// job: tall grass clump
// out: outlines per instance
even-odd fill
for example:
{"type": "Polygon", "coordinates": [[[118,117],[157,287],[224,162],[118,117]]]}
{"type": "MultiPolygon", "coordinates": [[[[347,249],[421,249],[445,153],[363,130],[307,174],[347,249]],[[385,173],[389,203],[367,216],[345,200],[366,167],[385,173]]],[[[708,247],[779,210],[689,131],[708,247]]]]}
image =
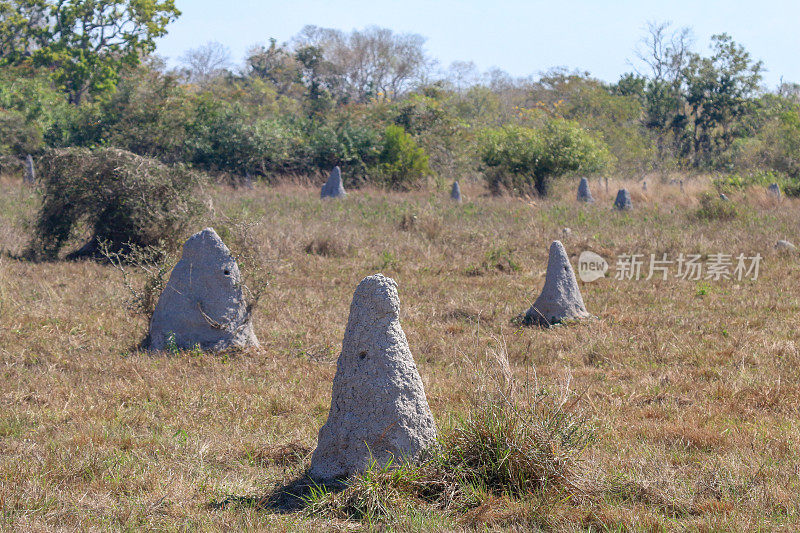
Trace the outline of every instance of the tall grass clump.
{"type": "Polygon", "coordinates": [[[519,497],[542,491],[553,491],[566,496],[574,496],[584,493],[586,489],[580,466],[580,455],[593,439],[593,434],[583,417],[576,414],[562,404],[551,402],[547,395],[543,395],[528,406],[508,399],[485,402],[460,419],[452,431],[443,437],[441,445],[441,459],[449,470],[456,473],[461,483],[479,487],[494,495],[509,495],[519,497]]]}
{"type": "Polygon", "coordinates": [[[592,491],[580,457],[593,440],[593,431],[587,420],[576,408],[576,404],[538,388],[530,395],[512,397],[501,394],[485,398],[457,420],[416,463],[399,459],[394,464],[382,465],[373,462],[367,470],[348,479],[339,489],[315,485],[311,487],[305,497],[308,515],[352,520],[391,522],[414,509],[425,509],[459,515],[496,498],[580,504],[589,501],[592,491]]]}

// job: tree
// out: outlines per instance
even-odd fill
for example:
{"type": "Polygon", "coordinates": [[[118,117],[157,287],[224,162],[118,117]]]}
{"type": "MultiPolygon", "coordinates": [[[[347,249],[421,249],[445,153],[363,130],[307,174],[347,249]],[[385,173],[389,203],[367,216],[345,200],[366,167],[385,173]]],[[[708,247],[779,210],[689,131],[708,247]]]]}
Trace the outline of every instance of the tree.
{"type": "Polygon", "coordinates": [[[463,61],[456,61],[451,63],[447,71],[446,78],[453,86],[456,92],[463,93],[471,87],[477,84],[480,77],[475,63],[471,61],[467,62],[463,61]]]}
{"type": "Polygon", "coordinates": [[[142,56],[155,50],[155,39],[166,34],[166,26],[180,15],[174,0],[0,0],[0,49],[3,53],[0,64],[18,64],[27,62],[50,69],[54,80],[67,95],[71,104],[80,104],[87,94],[101,98],[113,91],[118,78],[118,71],[124,65],[137,65],[142,56]]]}
{"type": "Polygon", "coordinates": [[[65,100],[60,92],[53,88],[47,74],[23,67],[7,67],[0,69],[0,154],[22,157],[28,154],[38,152],[46,135],[58,135],[56,124],[67,120],[74,110],[65,100]]]}
{"type": "Polygon", "coordinates": [[[645,35],[642,39],[635,53],[647,70],[639,75],[645,82],[641,97],[644,112],[642,122],[647,129],[655,133],[658,159],[664,160],[670,138],[675,142],[680,140],[686,121],[683,96],[684,74],[691,51],[692,37],[691,30],[685,27],[670,31],[671,24],[667,22],[648,22],[645,35]]]}
{"type": "Polygon", "coordinates": [[[297,51],[311,47],[321,54],[319,65],[317,82],[322,84],[340,101],[364,102],[372,98],[395,98],[407,92],[423,74],[428,64],[424,49],[425,38],[416,34],[394,34],[391,30],[373,26],[346,34],[341,31],[313,26],[306,26],[294,40],[297,51]]]}
{"type": "Polygon", "coordinates": [[[758,101],[758,109],[748,119],[748,135],[734,140],[730,155],[735,166],[740,169],[756,170],[768,172],[779,172],[787,175],[795,180],[800,177],[800,103],[783,89],[777,94],[765,94],[758,101]]]}
{"type": "Polygon", "coordinates": [[[735,140],[745,134],[743,121],[755,108],[763,67],[761,62],[752,60],[748,52],[727,34],[713,35],[711,45],[712,53],[708,58],[691,51],[691,31],[685,28],[670,32],[670,23],[649,23],[636,55],[646,68],[637,76],[625,75],[616,86],[618,91],[637,91],[639,79],[646,81],[640,95],[643,106],[642,125],[656,134],[659,159],[663,160],[670,145],[675,151],[676,155],[695,166],[721,164],[720,155],[729,150],[735,140]]]}
{"type": "Polygon", "coordinates": [[[690,51],[692,40],[691,29],[684,27],[670,32],[671,22],[651,22],[647,23],[646,34],[641,40],[635,52],[640,61],[649,68],[650,72],[644,75],[649,79],[656,82],[678,83],[690,51]]]}
{"type": "Polygon", "coordinates": [[[199,47],[188,50],[178,59],[184,66],[190,82],[203,85],[222,74],[230,67],[231,63],[230,50],[218,42],[210,41],[199,47]]]}
{"type": "Polygon", "coordinates": [[[7,64],[14,64],[30,56],[36,48],[36,42],[32,37],[41,33],[47,22],[47,12],[44,1],[11,1],[0,1],[0,59],[7,64]]]}
{"type": "Polygon", "coordinates": [[[330,75],[334,68],[324,57],[322,48],[311,45],[299,47],[295,54],[295,58],[302,66],[302,78],[307,88],[306,98],[309,117],[321,117],[332,108],[334,103],[329,90],[339,85],[335,81],[337,77],[330,75]]]}
{"type": "Polygon", "coordinates": [[[795,103],[800,103],[800,83],[784,82],[781,77],[781,82],[779,86],[777,91],[777,95],[783,98],[785,98],[795,103]]]}
{"type": "Polygon", "coordinates": [[[533,187],[539,195],[547,195],[551,179],[572,172],[594,173],[605,169],[610,162],[611,158],[604,144],[585,131],[576,122],[560,119],[550,119],[539,130],[512,125],[484,131],[481,146],[481,158],[489,187],[495,194],[505,190],[521,195],[533,192],[533,187]]]}
{"type": "MultiPolygon", "coordinates": [[[[642,103],[636,94],[639,86],[634,78],[623,83],[624,89],[633,94],[622,94],[618,87],[612,87],[585,74],[577,73],[556,75],[552,72],[541,80],[547,92],[538,96],[546,102],[550,101],[551,108],[545,108],[550,112],[566,119],[575,121],[602,140],[617,160],[616,170],[633,174],[637,174],[649,170],[652,163],[653,143],[651,137],[641,128],[642,103]]],[[[536,114],[531,115],[525,114],[524,118],[536,120],[536,114]]]]}
{"type": "Polygon", "coordinates": [[[685,82],[687,86],[686,100],[690,110],[692,122],[692,151],[695,165],[707,162],[713,151],[722,151],[729,148],[736,135],[734,129],[736,122],[750,112],[755,104],[753,97],[757,94],[761,82],[763,66],[761,62],[751,60],[749,53],[726,33],[712,36],[712,54],[709,58],[692,53],[685,71],[685,82]]]}
{"type": "Polygon", "coordinates": [[[23,157],[27,154],[35,153],[41,148],[42,138],[42,134],[33,124],[26,122],[25,118],[20,112],[0,110],[0,156],[9,155],[17,157],[23,157]]]}
{"type": "Polygon", "coordinates": [[[271,82],[281,95],[289,93],[294,85],[302,81],[302,73],[303,64],[283,45],[278,45],[276,39],[271,38],[269,47],[259,46],[253,47],[248,53],[246,63],[249,76],[271,82]]]}

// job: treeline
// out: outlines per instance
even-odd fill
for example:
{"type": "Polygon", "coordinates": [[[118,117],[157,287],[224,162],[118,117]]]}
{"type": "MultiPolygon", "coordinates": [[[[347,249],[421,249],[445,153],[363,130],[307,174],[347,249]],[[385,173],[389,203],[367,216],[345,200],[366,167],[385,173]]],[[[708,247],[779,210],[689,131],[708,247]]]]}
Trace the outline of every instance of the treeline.
{"type": "Polygon", "coordinates": [[[785,84],[773,91],[763,88],[763,66],[728,35],[715,35],[706,50],[694,50],[688,30],[673,30],[666,24],[651,24],[638,50],[641,68],[610,84],[584,73],[556,69],[534,78],[516,79],[498,70],[480,74],[471,63],[457,63],[442,72],[426,54],[423,37],[373,27],[348,33],[309,26],[285,44],[274,40],[250,50],[243,65],[234,69],[224,47],[211,43],[186,52],[179,69],[169,69],[153,53],[155,40],[180,13],[169,0],[17,0],[0,2],[0,148],[5,165],[56,147],[115,147],[172,164],[180,163],[225,177],[276,180],[288,174],[309,175],[339,164],[351,182],[369,182],[400,189],[414,187],[431,179],[445,180],[483,174],[493,190],[546,193],[548,180],[563,174],[612,172],[629,177],[660,170],[715,171],[743,181],[768,174],[769,181],[794,181],[800,174],[800,85],[785,84]]]}

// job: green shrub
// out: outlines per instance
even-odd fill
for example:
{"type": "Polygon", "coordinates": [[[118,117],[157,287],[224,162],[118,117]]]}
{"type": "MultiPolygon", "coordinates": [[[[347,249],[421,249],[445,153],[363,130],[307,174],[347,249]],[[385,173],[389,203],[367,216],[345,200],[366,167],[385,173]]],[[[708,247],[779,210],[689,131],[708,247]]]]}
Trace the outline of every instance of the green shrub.
{"type": "Polygon", "coordinates": [[[187,135],[186,156],[197,167],[213,171],[222,171],[240,175],[266,176],[270,174],[311,174],[321,170],[328,171],[337,164],[348,177],[361,181],[365,179],[368,168],[377,164],[381,148],[381,133],[373,128],[355,125],[344,121],[340,123],[315,123],[303,117],[278,116],[253,120],[241,105],[226,105],[202,99],[187,135]]]}
{"type": "Polygon", "coordinates": [[[800,195],[800,183],[784,173],[771,170],[754,170],[749,172],[741,172],[733,173],[714,179],[713,183],[716,189],[720,192],[727,192],[735,190],[742,190],[748,187],[768,187],[770,184],[777,183],[782,191],[788,196],[793,197],[800,195]]]}
{"type": "Polygon", "coordinates": [[[521,268],[515,256],[515,250],[509,247],[505,244],[499,244],[486,252],[482,263],[477,266],[471,266],[466,269],[466,274],[470,276],[480,276],[493,271],[508,273],[519,272],[521,268]]]}
{"type": "Polygon", "coordinates": [[[106,102],[93,106],[83,106],[66,128],[65,140],[53,145],[112,146],[157,159],[168,164],[183,162],[203,170],[232,174],[270,177],[274,174],[312,174],[339,165],[348,178],[363,182],[369,168],[376,166],[383,144],[382,129],[357,114],[345,112],[312,120],[297,111],[291,100],[285,98],[278,100],[275,92],[262,84],[234,86],[222,84],[198,93],[192,91],[173,77],[143,66],[125,70],[115,94],[106,102]]]}
{"type": "Polygon", "coordinates": [[[57,122],[62,122],[73,111],[61,93],[54,88],[49,80],[49,73],[26,67],[5,67],[0,70],[0,142],[2,153],[6,155],[21,156],[42,149],[42,140],[57,122]]]}
{"type": "MultiPolygon", "coordinates": [[[[435,86],[429,86],[421,90],[423,94],[410,94],[408,98],[395,101],[389,107],[389,114],[382,120],[390,120],[404,128],[425,151],[429,158],[429,165],[433,175],[453,177],[466,172],[475,167],[475,138],[471,124],[459,116],[459,99],[452,94],[435,86]]],[[[468,120],[474,121],[474,116],[468,120]]],[[[466,108],[465,113],[471,112],[466,108]]]]}
{"type": "Polygon", "coordinates": [[[800,183],[796,181],[788,182],[783,185],[782,190],[787,197],[796,198],[800,197],[800,183]]]}
{"type": "Polygon", "coordinates": [[[240,109],[226,109],[210,113],[201,113],[195,130],[190,137],[191,143],[190,156],[193,163],[200,168],[213,171],[222,171],[240,175],[251,174],[256,176],[274,172],[278,173],[307,172],[309,168],[308,159],[302,133],[297,125],[288,120],[276,119],[264,119],[251,123],[245,113],[240,109]]]}
{"type": "Polygon", "coordinates": [[[74,257],[98,255],[100,242],[106,242],[111,252],[124,252],[132,245],[141,247],[154,246],[162,242],[172,246],[184,234],[188,225],[205,207],[198,194],[199,177],[181,167],[170,167],[151,159],[116,149],[98,149],[73,148],[47,151],[38,161],[42,200],[35,224],[35,234],[28,249],[29,257],[36,259],[55,259],[65,244],[81,229],[87,230],[90,235],[89,243],[70,256],[74,257]]]}
{"type": "Polygon", "coordinates": [[[513,125],[484,131],[481,142],[481,158],[490,190],[496,194],[505,190],[520,195],[536,192],[541,195],[547,195],[550,179],[572,172],[594,173],[604,170],[609,164],[611,157],[602,142],[594,138],[574,122],[560,119],[551,119],[540,129],[527,128],[513,125]]]}
{"type": "Polygon", "coordinates": [[[230,172],[244,174],[252,166],[252,162],[258,157],[257,141],[252,126],[243,112],[235,106],[230,105],[223,101],[215,100],[209,95],[203,95],[198,101],[191,123],[188,127],[188,137],[187,156],[195,166],[206,170],[230,172]]]}
{"type": "Polygon", "coordinates": [[[443,127],[449,126],[453,119],[449,116],[441,102],[435,98],[413,93],[406,99],[395,104],[395,113],[394,122],[408,132],[415,135],[428,131],[434,130],[441,131],[443,127]]]}
{"type": "Polygon", "coordinates": [[[423,149],[417,145],[416,141],[406,132],[402,126],[390,125],[385,128],[383,148],[378,159],[378,174],[382,182],[391,189],[406,190],[418,186],[424,177],[430,174],[428,157],[423,149]]]}
{"type": "Polygon", "coordinates": [[[382,148],[380,131],[373,128],[351,123],[345,120],[339,123],[320,125],[313,128],[308,137],[307,152],[307,158],[301,171],[306,172],[312,172],[319,169],[326,171],[336,165],[340,166],[345,175],[351,180],[360,181],[367,180],[368,168],[376,165],[382,148]]]}
{"type": "Polygon", "coordinates": [[[734,169],[771,170],[786,174],[795,179],[800,177],[800,105],[791,98],[772,94],[764,94],[760,100],[760,106],[751,120],[754,131],[749,136],[736,139],[728,150],[722,154],[724,162],[734,169]]]}
{"type": "Polygon", "coordinates": [[[41,133],[33,124],[26,122],[25,117],[20,113],[13,111],[0,111],[0,155],[22,157],[28,154],[34,153],[41,149],[42,145],[42,137],[41,133]]]}
{"type": "MultiPolygon", "coordinates": [[[[114,93],[109,100],[97,106],[96,117],[84,117],[82,127],[91,133],[94,129],[94,136],[102,142],[140,155],[157,158],[166,163],[191,162],[193,144],[188,136],[195,124],[195,112],[199,104],[174,77],[162,74],[157,70],[141,65],[125,69],[114,93]]],[[[81,145],[95,144],[84,140],[81,145]]]]}
{"type": "Polygon", "coordinates": [[[694,214],[695,218],[708,221],[715,220],[721,220],[723,221],[735,219],[738,215],[738,210],[732,202],[723,200],[717,195],[705,193],[700,197],[700,205],[694,214]]]}
{"type": "Polygon", "coordinates": [[[560,98],[567,97],[556,106],[564,118],[575,120],[582,126],[602,139],[615,161],[615,170],[631,175],[638,175],[651,169],[656,155],[656,148],[653,137],[648,134],[647,128],[642,128],[643,105],[640,96],[633,94],[625,95],[608,89],[602,82],[588,78],[567,74],[566,78],[554,72],[552,79],[553,88],[560,98]]]}

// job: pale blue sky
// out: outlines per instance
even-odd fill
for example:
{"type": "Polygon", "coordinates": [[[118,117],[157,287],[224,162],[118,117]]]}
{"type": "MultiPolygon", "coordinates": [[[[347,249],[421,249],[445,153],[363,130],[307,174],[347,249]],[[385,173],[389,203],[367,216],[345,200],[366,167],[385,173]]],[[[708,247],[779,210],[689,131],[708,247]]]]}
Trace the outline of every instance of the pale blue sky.
{"type": "Polygon", "coordinates": [[[375,24],[395,31],[418,33],[427,38],[426,50],[445,67],[455,60],[474,61],[481,71],[496,66],[515,76],[535,74],[555,66],[589,70],[595,77],[614,82],[621,73],[631,70],[628,61],[635,59],[633,51],[648,20],[671,21],[677,26],[693,27],[696,48],[706,51],[710,35],[726,31],[766,65],[765,83],[773,88],[783,76],[786,81],[800,82],[800,0],[618,0],[614,1],[586,0],[344,0],[336,1],[314,0],[176,0],[183,16],[170,27],[170,34],[159,41],[158,52],[173,64],[183,51],[213,40],[228,46],[235,62],[241,62],[247,49],[253,44],[266,42],[271,36],[285,42],[307,24],[349,30],[375,24]]]}

